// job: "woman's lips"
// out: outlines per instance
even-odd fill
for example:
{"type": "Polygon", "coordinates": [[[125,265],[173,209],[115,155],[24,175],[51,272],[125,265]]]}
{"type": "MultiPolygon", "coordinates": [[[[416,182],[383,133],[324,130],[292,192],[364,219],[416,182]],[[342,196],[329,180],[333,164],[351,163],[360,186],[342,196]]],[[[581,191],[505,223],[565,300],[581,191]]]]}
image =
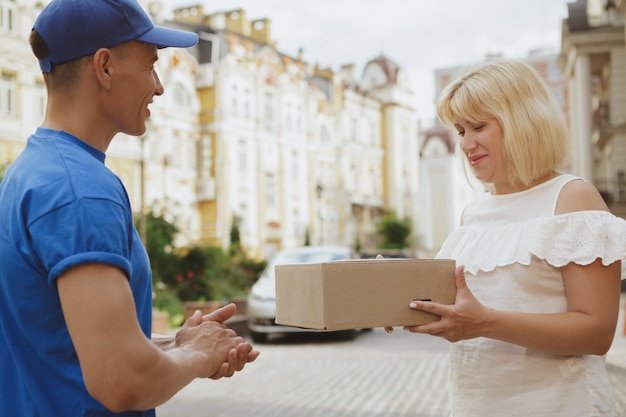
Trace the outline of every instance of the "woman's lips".
{"type": "Polygon", "coordinates": [[[479,164],[487,155],[475,155],[469,157],[470,163],[473,166],[475,166],[479,164]]]}

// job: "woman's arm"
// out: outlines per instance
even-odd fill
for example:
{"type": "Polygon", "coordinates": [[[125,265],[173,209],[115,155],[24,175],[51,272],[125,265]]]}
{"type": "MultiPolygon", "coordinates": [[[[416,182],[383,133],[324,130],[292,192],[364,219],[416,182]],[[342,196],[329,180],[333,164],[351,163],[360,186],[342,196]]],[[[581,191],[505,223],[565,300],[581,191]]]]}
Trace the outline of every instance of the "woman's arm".
{"type": "Polygon", "coordinates": [[[444,305],[431,302],[416,301],[411,303],[411,308],[441,316],[441,320],[419,326],[405,327],[408,331],[439,336],[452,342],[479,337],[487,337],[515,344],[536,350],[557,355],[605,354],[610,347],[615,331],[619,305],[621,262],[616,262],[606,267],[598,260],[590,265],[586,266],[571,264],[563,268],[568,304],[568,311],[563,313],[545,314],[537,314],[498,310],[488,308],[479,303],[467,286],[462,266],[458,267],[455,273],[457,288],[457,295],[454,305],[444,305]]]}

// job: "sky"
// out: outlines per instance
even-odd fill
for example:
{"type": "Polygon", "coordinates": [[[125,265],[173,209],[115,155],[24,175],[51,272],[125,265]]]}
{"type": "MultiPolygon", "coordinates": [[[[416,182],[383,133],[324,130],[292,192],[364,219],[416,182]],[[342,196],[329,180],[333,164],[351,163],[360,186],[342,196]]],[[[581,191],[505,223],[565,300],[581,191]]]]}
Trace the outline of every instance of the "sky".
{"type": "Polygon", "coordinates": [[[346,64],[356,64],[359,77],[366,63],[382,53],[408,72],[415,98],[415,106],[420,120],[432,119],[435,113],[434,104],[435,69],[460,66],[483,60],[489,54],[500,54],[509,58],[524,58],[531,50],[544,49],[554,53],[560,50],[562,20],[567,17],[567,4],[576,0],[168,0],[164,1],[170,8],[202,4],[206,13],[244,8],[250,20],[269,18],[272,23],[272,38],[276,41],[279,52],[294,56],[302,49],[305,61],[335,70],[346,64]]]}

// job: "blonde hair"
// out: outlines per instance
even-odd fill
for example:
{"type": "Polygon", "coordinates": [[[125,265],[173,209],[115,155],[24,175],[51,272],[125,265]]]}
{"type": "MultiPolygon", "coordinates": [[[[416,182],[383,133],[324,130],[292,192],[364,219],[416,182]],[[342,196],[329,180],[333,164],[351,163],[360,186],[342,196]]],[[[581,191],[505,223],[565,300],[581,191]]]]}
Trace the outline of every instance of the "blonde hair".
{"type": "Polygon", "coordinates": [[[447,85],[443,90],[437,102],[437,110],[439,117],[444,124],[453,125],[455,116],[466,120],[471,123],[481,123],[493,118],[499,122],[503,132],[503,143],[505,163],[508,168],[509,180],[529,186],[534,180],[545,176],[563,166],[569,155],[569,132],[562,112],[554,100],[546,85],[534,69],[522,61],[510,60],[496,60],[470,67],[461,77],[447,85]]]}

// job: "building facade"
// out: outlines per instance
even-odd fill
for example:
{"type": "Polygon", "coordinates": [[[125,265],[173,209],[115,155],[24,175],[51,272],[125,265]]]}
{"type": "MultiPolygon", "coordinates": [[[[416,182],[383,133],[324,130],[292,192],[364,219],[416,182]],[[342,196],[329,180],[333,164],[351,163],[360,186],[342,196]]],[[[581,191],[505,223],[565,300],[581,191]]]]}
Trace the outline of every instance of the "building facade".
{"type": "Polygon", "coordinates": [[[28,44],[27,39],[32,24],[41,7],[34,1],[0,0],[0,127],[0,165],[5,165],[15,159],[24,146],[25,138],[30,135],[43,118],[45,107],[45,90],[41,73],[37,61],[33,55],[28,44]]]}
{"type": "MultiPolygon", "coordinates": [[[[176,244],[182,246],[205,242],[228,247],[232,225],[238,226],[243,248],[253,256],[268,257],[281,248],[312,244],[338,244],[365,249],[377,246],[377,227],[383,214],[394,212],[398,218],[410,218],[418,231],[419,151],[417,144],[416,113],[410,104],[412,96],[403,69],[383,55],[368,61],[360,77],[350,65],[335,71],[304,61],[301,56],[289,56],[280,52],[271,37],[271,20],[250,20],[242,9],[211,13],[199,6],[178,9],[168,20],[160,1],[142,2],[156,22],[197,32],[201,41],[188,49],[161,49],[157,69],[166,93],[153,102],[147,131],[140,139],[119,134],[108,147],[106,164],[121,178],[128,191],[133,208],[139,216],[151,210],[177,225],[181,232],[176,244]]],[[[42,120],[45,108],[45,90],[38,66],[26,41],[35,18],[45,2],[0,0],[0,30],[2,34],[0,69],[0,164],[9,164],[24,147],[25,140],[42,120]]]]}
{"type": "Polygon", "coordinates": [[[571,116],[572,146],[574,153],[572,164],[572,172],[592,181],[601,192],[614,213],[623,217],[626,213],[626,49],[624,23],[626,19],[626,3],[622,0],[581,0],[568,3],[568,17],[563,21],[560,66],[569,81],[571,116]]]}
{"type": "MultiPolygon", "coordinates": [[[[147,132],[141,139],[118,134],[108,151],[107,163],[123,180],[137,215],[151,210],[164,215],[181,229],[178,246],[206,242],[228,246],[232,224],[238,224],[244,248],[252,255],[267,257],[280,248],[310,244],[340,244],[367,249],[377,246],[377,226],[385,212],[413,220],[413,250],[424,256],[432,256],[457,224],[463,206],[479,189],[469,187],[455,148],[455,133],[437,126],[419,131],[403,69],[383,55],[369,61],[360,75],[352,64],[334,71],[279,52],[272,38],[270,19],[249,20],[244,9],[210,13],[198,6],[179,9],[167,23],[161,2],[154,1],[144,4],[156,21],[198,32],[201,42],[191,49],[162,49],[157,67],[167,94],[155,99],[147,132]]],[[[568,120],[572,138],[572,161],[565,169],[590,180],[599,188],[614,213],[626,215],[626,68],[625,0],[581,0],[568,3],[568,16],[562,23],[561,54],[532,53],[525,59],[543,75],[568,120]]],[[[25,141],[43,118],[46,98],[41,73],[27,43],[29,31],[44,2],[0,0],[0,165],[10,164],[24,147],[25,141]]],[[[436,91],[440,91],[462,67],[442,68],[435,73],[436,91]]]]}
{"type": "Polygon", "coordinates": [[[416,218],[417,177],[419,164],[416,135],[416,112],[410,105],[410,91],[402,69],[386,57],[380,56],[367,63],[361,77],[356,77],[352,68],[346,67],[337,72],[304,61],[301,56],[288,56],[277,50],[271,36],[271,20],[249,20],[245,10],[238,9],[209,14],[200,5],[176,10],[171,24],[198,32],[200,39],[198,46],[189,50],[198,63],[196,86],[200,102],[200,130],[198,187],[212,192],[197,194],[201,228],[201,239],[227,245],[232,222],[238,222],[243,246],[259,256],[269,256],[279,248],[303,245],[308,240],[312,244],[338,244],[362,248],[376,246],[377,226],[383,214],[392,211],[400,218],[416,218]]]}

